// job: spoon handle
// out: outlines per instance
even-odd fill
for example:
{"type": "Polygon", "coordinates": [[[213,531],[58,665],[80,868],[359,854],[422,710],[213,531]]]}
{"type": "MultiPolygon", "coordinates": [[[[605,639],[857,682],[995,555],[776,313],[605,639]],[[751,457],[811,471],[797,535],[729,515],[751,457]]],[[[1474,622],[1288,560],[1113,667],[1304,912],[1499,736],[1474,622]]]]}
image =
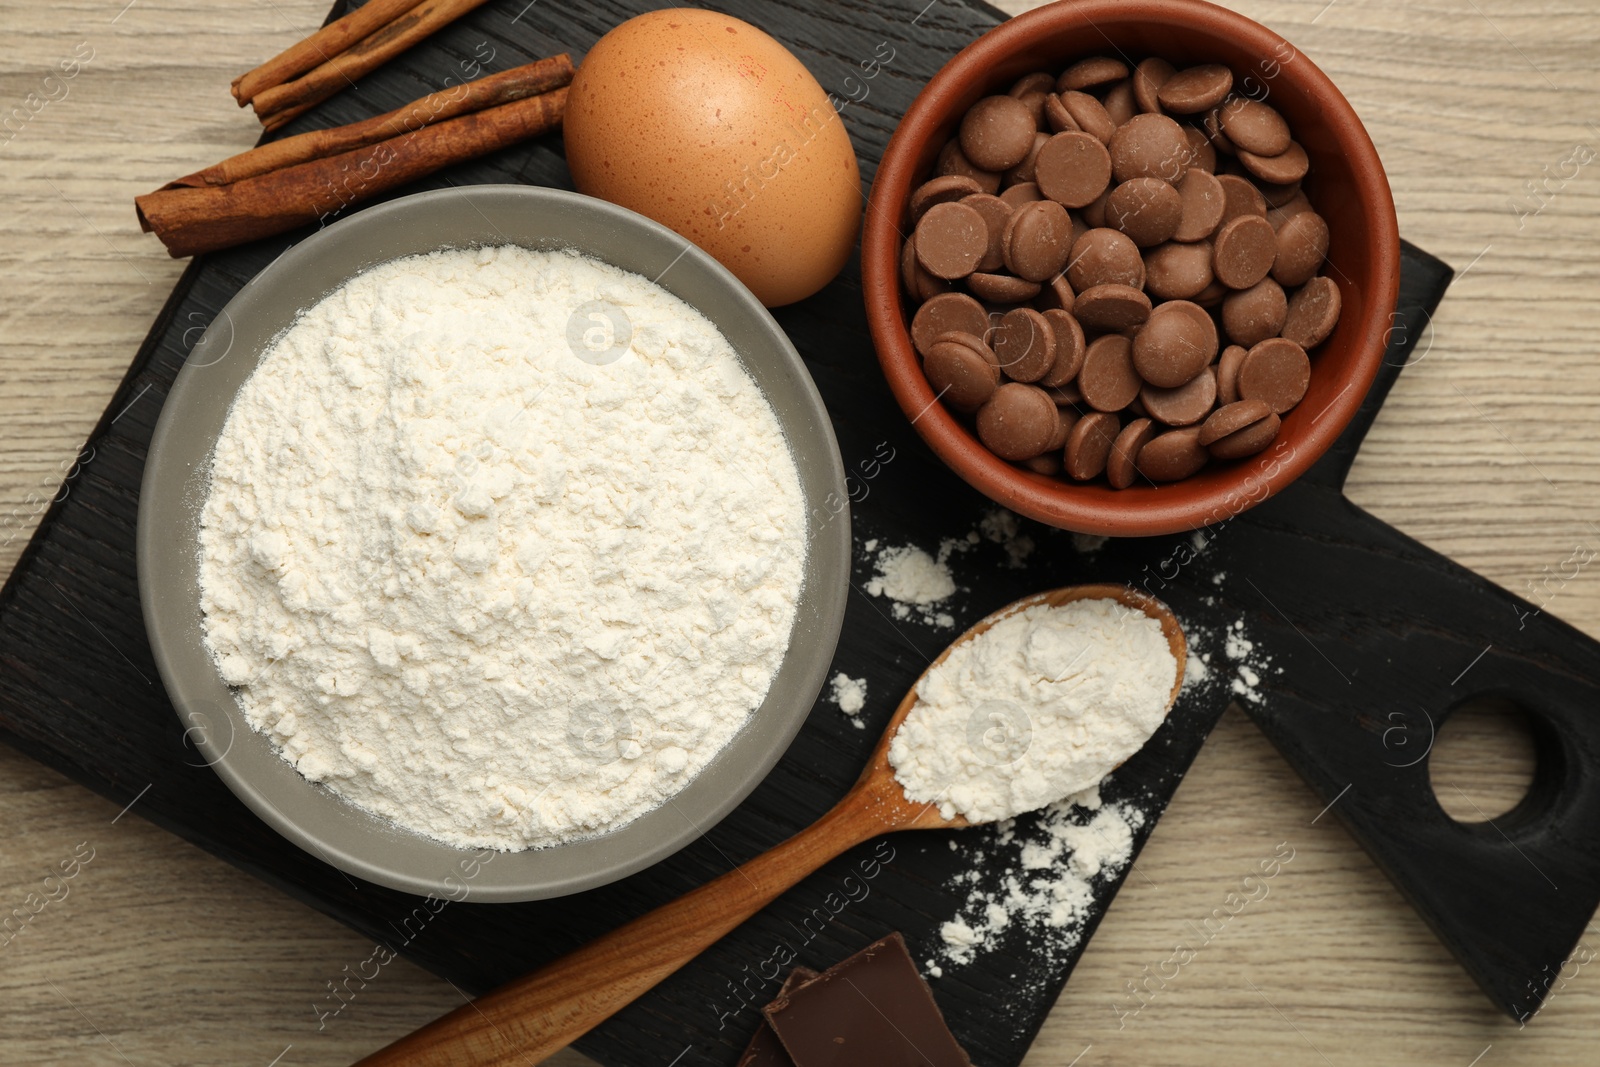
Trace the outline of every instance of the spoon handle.
{"type": "Polygon", "coordinates": [[[358,1062],[357,1067],[495,1067],[538,1062],[578,1038],[663,980],[799,881],[853,845],[888,829],[853,792],[808,828],[726,874],[598,938],[543,967],[449,1013],[358,1062]]]}

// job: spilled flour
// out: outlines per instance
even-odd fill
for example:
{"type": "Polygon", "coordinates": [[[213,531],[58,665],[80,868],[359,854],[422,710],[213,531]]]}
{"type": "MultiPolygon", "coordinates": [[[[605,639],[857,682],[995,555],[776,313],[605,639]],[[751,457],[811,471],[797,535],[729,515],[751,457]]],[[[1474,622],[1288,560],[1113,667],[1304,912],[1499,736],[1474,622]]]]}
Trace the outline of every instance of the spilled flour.
{"type": "Polygon", "coordinates": [[[1034,539],[1022,531],[1022,518],[1007,509],[997,507],[986,511],[975,527],[962,536],[942,538],[935,554],[913,544],[887,545],[872,537],[860,545],[865,559],[875,570],[864,586],[866,594],[890,600],[890,613],[895,620],[916,621],[937,629],[954,629],[955,617],[943,607],[961,589],[951,567],[955,557],[969,553],[989,541],[1005,553],[1005,567],[1022,570],[1037,547],[1034,539]]]}
{"type": "Polygon", "coordinates": [[[1257,704],[1266,699],[1261,687],[1267,676],[1283,674],[1283,670],[1249,635],[1243,618],[1237,618],[1219,629],[1180,619],[1188,640],[1189,650],[1182,689],[1185,693],[1198,688],[1221,685],[1234,697],[1257,704]]]}
{"type": "MultiPolygon", "coordinates": [[[[865,591],[871,596],[885,598],[891,602],[891,613],[896,620],[916,619],[927,625],[945,629],[954,628],[954,617],[937,609],[958,590],[948,564],[955,542],[945,542],[937,558],[915,545],[886,547],[877,553],[874,576],[865,583],[865,591]]],[[[877,542],[871,541],[867,550],[872,551],[877,542]]]]}
{"type": "Polygon", "coordinates": [[[1109,539],[1105,536],[1083,534],[1074,532],[1071,536],[1072,543],[1075,551],[1083,555],[1094,555],[1102,549],[1109,539]]]}
{"type": "Polygon", "coordinates": [[[1135,832],[1145,824],[1146,815],[1131,803],[1102,804],[1098,788],[1092,788],[1031,815],[1001,823],[993,829],[993,839],[974,852],[980,861],[954,877],[953,886],[967,896],[957,915],[941,927],[941,939],[924,965],[930,974],[941,977],[946,967],[965,965],[997,947],[1005,937],[1015,936],[1032,951],[1068,952],[1077,946],[1095,906],[1095,889],[1120,877],[1131,859],[1135,832]]]}
{"type": "Polygon", "coordinates": [[[1007,553],[1007,566],[1013,569],[1022,569],[1036,546],[1032,538],[1021,532],[1021,520],[1015,513],[1003,508],[997,508],[985,514],[977,530],[985,540],[998,544],[1007,553]]]}
{"type": "Polygon", "coordinates": [[[865,679],[853,679],[840,671],[831,679],[828,699],[835,703],[843,714],[848,717],[855,728],[864,730],[865,724],[859,713],[864,709],[867,693],[867,683],[865,679]]]}
{"type": "Polygon", "coordinates": [[[1244,620],[1240,617],[1219,630],[1188,623],[1184,624],[1190,647],[1183,687],[1184,691],[1214,683],[1225,685],[1234,697],[1258,704],[1265,699],[1260,687],[1267,675],[1283,673],[1283,667],[1274,665],[1272,657],[1266,654],[1248,634],[1244,620]]]}
{"type": "MultiPolygon", "coordinates": [[[[1264,700],[1259,688],[1263,676],[1271,667],[1271,657],[1257,651],[1255,643],[1247,637],[1243,619],[1238,619],[1225,632],[1224,652],[1228,659],[1235,663],[1235,676],[1231,683],[1231,690],[1237,696],[1258,704],[1264,700]]],[[[1272,668],[1277,673],[1282,673],[1282,667],[1272,668]]]]}

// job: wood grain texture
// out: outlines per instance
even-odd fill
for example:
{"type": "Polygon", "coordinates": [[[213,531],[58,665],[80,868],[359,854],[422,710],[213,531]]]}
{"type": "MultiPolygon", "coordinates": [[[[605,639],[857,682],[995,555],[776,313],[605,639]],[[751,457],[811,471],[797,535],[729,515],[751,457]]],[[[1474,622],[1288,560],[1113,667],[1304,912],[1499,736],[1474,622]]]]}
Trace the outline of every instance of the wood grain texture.
{"type": "MultiPolygon", "coordinates": [[[[1586,357],[1596,295],[1599,167],[1562,167],[1576,146],[1597,144],[1589,107],[1600,84],[1594,61],[1600,18],[1583,6],[1489,0],[1251,2],[1231,4],[1279,30],[1337,80],[1365,119],[1391,174],[1405,236],[1464,270],[1435,319],[1432,343],[1395,389],[1357,462],[1349,496],[1388,522],[1598,636],[1600,590],[1591,571],[1558,577],[1575,547],[1600,548],[1594,511],[1600,382],[1586,357]]],[[[1232,712],[1210,740],[1096,937],[1028,1062],[1231,1064],[1268,1049],[1279,1062],[1513,1064],[1585,1061],[1597,1034],[1600,970],[1584,970],[1525,1031],[1499,1018],[1412,910],[1330,818],[1254,727],[1232,712]],[[1110,1005],[1128,1006],[1125,985],[1162,960],[1280,840],[1297,850],[1267,898],[1239,915],[1136,1016],[1119,1021],[1110,1005]]],[[[230,79],[317,26],[327,5],[296,0],[229,4],[114,2],[0,6],[0,113],[43,91],[45,74],[87,41],[95,58],[0,149],[0,293],[0,571],[9,568],[179,272],[133,222],[131,196],[252,144],[258,127],[227,95],[230,79]]],[[[371,944],[131,815],[36,765],[7,752],[0,760],[0,898],[15,906],[82,841],[96,857],[5,951],[0,1042],[8,1060],[42,1063],[343,1063],[460,1002],[454,990],[400,960],[320,1033],[312,1004],[342,969],[367,959],[371,944]]],[[[1518,771],[1490,749],[1477,764],[1487,782],[1518,771]]]]}

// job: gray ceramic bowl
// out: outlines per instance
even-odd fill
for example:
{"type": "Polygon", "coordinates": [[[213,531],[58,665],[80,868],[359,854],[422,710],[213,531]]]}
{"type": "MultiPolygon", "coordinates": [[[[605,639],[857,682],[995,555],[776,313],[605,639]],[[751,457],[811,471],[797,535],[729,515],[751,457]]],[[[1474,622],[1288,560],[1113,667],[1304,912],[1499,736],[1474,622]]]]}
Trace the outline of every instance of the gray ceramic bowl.
{"type": "Polygon", "coordinates": [[[795,456],[808,515],[833,515],[823,501],[846,499],[842,462],[825,408],[795,349],[766,309],[721,264],[671,231],[624,208],[573,193],[523,186],[475,186],[419,194],[369,208],[306,239],[268,266],[232,299],[193,348],[165,403],[144,471],[137,534],[138,569],[144,618],[163,681],[196,750],[243,802],[288,839],[346,872],[399,890],[491,902],[535,899],[568,894],[619,879],[672,854],[726,815],[761,781],[785,751],[817,697],[836,646],[846,603],[850,545],[848,512],[812,525],[801,597],[787,652],[764,703],[721,753],[669,803],[604,836],[539,850],[496,854],[489,863],[473,864],[473,854],[412,833],[365,812],[299,775],[246,720],[203,645],[198,587],[200,509],[206,496],[211,456],[232,401],[273,339],[304,309],[365,268],[398,257],[445,248],[508,243],[534,248],[568,247],[652,279],[702,312],[721,330],[775,410],[795,456]]]}

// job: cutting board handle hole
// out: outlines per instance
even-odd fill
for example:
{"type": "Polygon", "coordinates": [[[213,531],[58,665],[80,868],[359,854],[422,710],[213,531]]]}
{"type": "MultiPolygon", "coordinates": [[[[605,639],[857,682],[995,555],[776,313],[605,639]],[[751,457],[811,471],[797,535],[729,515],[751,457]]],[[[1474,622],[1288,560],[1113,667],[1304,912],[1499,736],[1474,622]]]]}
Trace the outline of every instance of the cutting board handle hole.
{"type": "Polygon", "coordinates": [[[1450,709],[1442,718],[1427,758],[1431,786],[1442,810],[1456,822],[1472,826],[1495,820],[1498,827],[1532,821],[1545,813],[1559,788],[1562,762],[1558,743],[1551,724],[1504,695],[1475,695],[1450,709]]]}

